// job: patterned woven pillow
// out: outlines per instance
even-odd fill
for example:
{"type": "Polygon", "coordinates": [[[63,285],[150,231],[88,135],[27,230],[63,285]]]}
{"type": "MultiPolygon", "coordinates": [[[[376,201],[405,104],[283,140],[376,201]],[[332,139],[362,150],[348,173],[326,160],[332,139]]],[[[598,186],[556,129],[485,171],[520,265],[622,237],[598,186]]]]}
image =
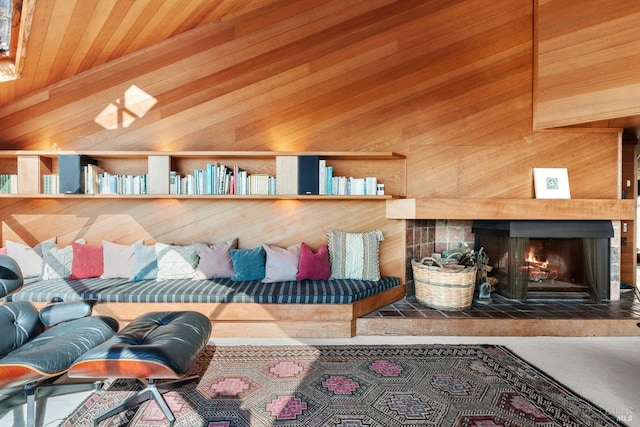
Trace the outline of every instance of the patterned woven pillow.
{"type": "Polygon", "coordinates": [[[155,246],[157,258],[158,270],[156,280],[186,279],[185,278],[193,279],[194,277],[199,258],[195,249],[192,245],[183,246],[163,244],[157,242],[155,246]]]}
{"type": "MultiPolygon", "coordinates": [[[[54,243],[46,241],[44,242],[42,247],[43,255],[43,268],[41,280],[66,279],[72,274],[73,253],[73,249],[71,245],[61,248],[54,243]]],[[[85,243],[85,239],[77,239],[75,243],[85,243]]]]}
{"type": "Polygon", "coordinates": [[[381,230],[375,230],[370,232],[358,233],[347,232],[335,230],[328,231],[328,244],[331,266],[331,278],[336,279],[380,280],[379,253],[379,244],[384,238],[381,230]]]}

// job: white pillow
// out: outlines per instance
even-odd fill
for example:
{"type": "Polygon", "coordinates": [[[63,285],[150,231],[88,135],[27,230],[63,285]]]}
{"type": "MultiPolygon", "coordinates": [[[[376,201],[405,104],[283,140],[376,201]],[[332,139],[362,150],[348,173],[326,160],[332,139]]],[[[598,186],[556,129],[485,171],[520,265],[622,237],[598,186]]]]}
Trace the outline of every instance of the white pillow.
{"type": "Polygon", "coordinates": [[[199,258],[195,249],[192,245],[183,246],[163,244],[164,243],[156,243],[155,248],[156,250],[158,269],[156,280],[184,279],[185,278],[194,279],[199,258]]]}
{"type": "MultiPolygon", "coordinates": [[[[132,276],[133,268],[133,262],[135,249],[135,245],[125,245],[103,240],[102,242],[103,250],[103,263],[104,269],[101,278],[107,279],[112,278],[129,278],[132,276]]],[[[142,240],[138,243],[142,244],[142,240]]]]}
{"type": "Polygon", "coordinates": [[[6,241],[7,255],[14,259],[20,268],[24,279],[41,276],[43,267],[43,244],[47,242],[55,244],[57,238],[53,237],[38,244],[32,248],[25,244],[8,240],[6,241]]]}

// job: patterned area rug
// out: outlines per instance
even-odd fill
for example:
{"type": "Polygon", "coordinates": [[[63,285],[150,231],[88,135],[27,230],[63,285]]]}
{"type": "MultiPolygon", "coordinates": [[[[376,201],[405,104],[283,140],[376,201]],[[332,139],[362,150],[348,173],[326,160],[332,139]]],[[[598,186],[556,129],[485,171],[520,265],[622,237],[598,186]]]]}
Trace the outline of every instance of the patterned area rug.
{"type": "MultiPolygon", "coordinates": [[[[201,376],[201,381],[167,393],[165,397],[176,418],[176,426],[236,427],[245,426],[328,426],[344,427],[439,426],[624,426],[600,408],[573,393],[502,346],[484,345],[409,345],[405,346],[250,346],[219,347],[208,346],[190,372],[201,376]]],[[[65,427],[92,426],[92,418],[140,389],[134,380],[109,380],[105,388],[93,394],[60,425],[65,427]]],[[[105,421],[100,426],[167,426],[167,422],[155,402],[148,402],[105,421]]]]}

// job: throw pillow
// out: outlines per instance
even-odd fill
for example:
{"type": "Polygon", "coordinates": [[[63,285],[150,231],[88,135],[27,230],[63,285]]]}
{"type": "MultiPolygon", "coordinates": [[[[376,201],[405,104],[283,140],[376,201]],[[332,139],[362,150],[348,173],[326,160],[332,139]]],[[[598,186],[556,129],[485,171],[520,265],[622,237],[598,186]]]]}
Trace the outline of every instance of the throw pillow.
{"type": "MultiPolygon", "coordinates": [[[[43,264],[43,241],[32,248],[30,246],[20,243],[7,240],[6,243],[6,254],[14,259],[20,268],[24,279],[42,276],[43,264]]],[[[55,243],[57,239],[54,237],[46,240],[46,242],[55,243]]]]}
{"type": "Polygon", "coordinates": [[[262,246],[252,249],[231,249],[231,255],[233,266],[234,274],[230,280],[237,281],[241,281],[262,280],[265,276],[265,252],[262,246]]]}
{"type": "MultiPolygon", "coordinates": [[[[133,264],[135,249],[135,245],[125,245],[103,240],[102,242],[103,252],[103,271],[101,278],[107,279],[114,278],[131,278],[133,271],[133,264]]],[[[137,242],[141,244],[143,242],[137,242]]]]}
{"type": "Polygon", "coordinates": [[[157,280],[185,279],[186,278],[193,279],[195,274],[195,270],[198,263],[198,256],[195,248],[191,245],[185,246],[171,245],[160,243],[155,244],[158,267],[157,280]]]}
{"type": "Polygon", "coordinates": [[[321,245],[315,253],[313,251],[306,243],[302,242],[300,248],[300,257],[298,267],[298,272],[296,276],[296,280],[302,280],[306,279],[317,280],[325,280],[331,278],[331,269],[329,259],[328,245],[321,245]]]}
{"type": "Polygon", "coordinates": [[[197,280],[204,280],[214,278],[231,278],[234,274],[233,266],[230,251],[237,248],[239,239],[235,238],[227,241],[213,244],[194,242],[193,245],[199,257],[199,261],[194,278],[197,280]]]}
{"type": "Polygon", "coordinates": [[[0,255],[8,255],[7,249],[6,247],[2,247],[1,249],[0,247],[0,255]]]}
{"type": "Polygon", "coordinates": [[[145,246],[141,243],[136,243],[134,246],[134,251],[132,273],[129,281],[154,280],[156,279],[158,270],[156,250],[154,245],[145,246]]]}
{"type": "Polygon", "coordinates": [[[102,245],[85,244],[74,242],[71,244],[73,255],[70,279],[77,279],[99,277],[103,274],[103,249],[102,245]]]}
{"type": "MultiPolygon", "coordinates": [[[[42,249],[43,253],[43,267],[41,280],[65,279],[71,275],[73,258],[73,249],[71,245],[60,248],[54,243],[47,241],[43,243],[42,249]]],[[[85,243],[85,239],[79,239],[74,242],[81,243],[85,243]]]]}
{"type": "Polygon", "coordinates": [[[369,232],[358,233],[330,230],[328,233],[328,247],[330,256],[331,270],[331,278],[340,279],[347,279],[370,280],[376,281],[380,279],[379,254],[379,242],[384,239],[381,231],[377,230],[369,232]]]}
{"type": "Polygon", "coordinates": [[[296,276],[298,271],[298,265],[300,253],[300,243],[286,248],[273,245],[263,244],[266,256],[265,267],[265,275],[261,282],[268,283],[283,281],[291,281],[296,280],[296,276]]]}

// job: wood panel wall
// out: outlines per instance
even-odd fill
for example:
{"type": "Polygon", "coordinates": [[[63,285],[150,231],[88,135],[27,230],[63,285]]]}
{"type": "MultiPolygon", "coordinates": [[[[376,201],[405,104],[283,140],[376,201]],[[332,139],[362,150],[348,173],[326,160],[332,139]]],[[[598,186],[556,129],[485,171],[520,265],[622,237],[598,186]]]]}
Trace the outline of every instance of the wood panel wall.
{"type": "MultiPolygon", "coordinates": [[[[396,151],[407,155],[407,197],[490,198],[532,198],[531,166],[569,166],[573,195],[586,198],[616,198],[619,193],[619,149],[615,133],[533,131],[533,3],[529,0],[351,0],[316,0],[312,2],[281,0],[247,14],[210,23],[90,69],[0,107],[0,141],[3,148],[53,150],[335,150],[396,151]]],[[[0,216],[5,222],[3,238],[15,237],[32,243],[59,233],[67,240],[86,233],[91,239],[128,240],[217,239],[241,235],[248,247],[260,240],[287,243],[299,240],[321,241],[328,228],[382,228],[390,238],[385,244],[386,266],[405,258],[402,221],[385,220],[383,203],[342,203],[318,208],[315,202],[284,211],[275,203],[189,201],[159,202],[123,201],[114,203],[87,201],[2,201],[0,216]],[[54,215],[54,222],[38,215],[54,215]],[[387,256],[388,247],[397,252],[387,256]]]]}
{"type": "Polygon", "coordinates": [[[537,63],[535,115],[535,127],[539,129],[630,116],[640,115],[640,29],[637,24],[640,17],[640,3],[633,0],[623,0],[613,3],[606,0],[537,0],[536,20],[537,40],[536,59],[537,63]]]}
{"type": "Polygon", "coordinates": [[[407,164],[408,194],[426,198],[535,199],[532,171],[534,167],[559,167],[568,169],[571,197],[575,199],[618,199],[621,186],[619,179],[620,173],[617,161],[620,155],[620,132],[615,129],[604,129],[590,132],[584,130],[570,131],[536,132],[516,138],[512,141],[501,143],[480,140],[466,139],[456,144],[446,142],[411,146],[407,164]]]}
{"type": "Polygon", "coordinates": [[[100,244],[103,239],[130,245],[142,239],[146,245],[158,242],[188,245],[195,241],[212,243],[238,237],[239,247],[250,249],[266,243],[285,247],[304,241],[314,249],[327,242],[327,231],[333,229],[358,232],[380,229],[385,237],[381,244],[381,270],[385,275],[399,276],[404,270],[404,236],[399,228],[400,221],[384,221],[385,204],[379,201],[342,201],[338,202],[281,200],[253,200],[215,201],[190,200],[86,199],[18,199],[3,202],[0,210],[3,239],[24,242],[32,246],[54,236],[61,247],[81,237],[91,244],[100,244]]]}

